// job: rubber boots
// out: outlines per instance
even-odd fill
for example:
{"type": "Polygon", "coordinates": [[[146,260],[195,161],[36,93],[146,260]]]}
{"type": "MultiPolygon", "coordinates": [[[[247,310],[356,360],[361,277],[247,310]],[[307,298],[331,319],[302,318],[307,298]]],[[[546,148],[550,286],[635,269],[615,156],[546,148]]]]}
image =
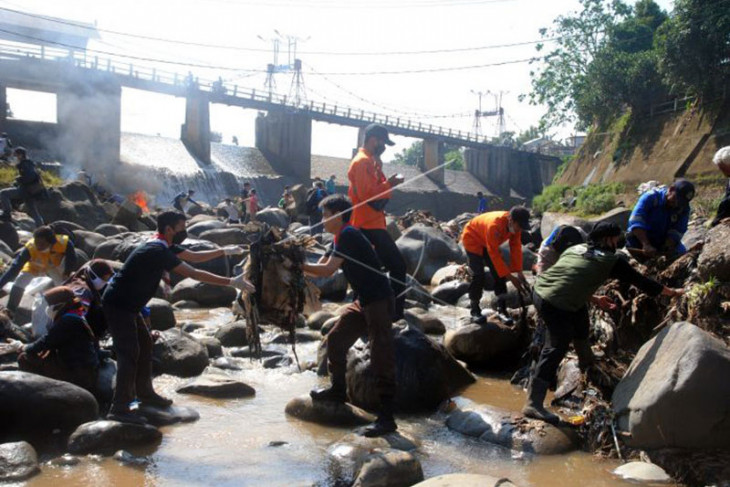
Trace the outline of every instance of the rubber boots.
{"type": "Polygon", "coordinates": [[[549,385],[549,383],[537,377],[533,377],[528,392],[527,401],[522,411],[525,416],[530,418],[537,419],[553,424],[558,424],[560,421],[560,417],[545,409],[543,405],[549,385]]]}
{"type": "Polygon", "coordinates": [[[394,398],[389,396],[381,398],[381,405],[375,422],[368,426],[362,431],[362,435],[366,437],[379,437],[396,431],[397,429],[393,414],[394,406],[394,398]]]}
{"type": "Polygon", "coordinates": [[[589,367],[595,363],[595,357],[589,343],[588,339],[574,339],[573,344],[578,358],[580,371],[585,373],[589,367]]]}
{"type": "Polygon", "coordinates": [[[347,399],[346,386],[344,378],[335,380],[333,377],[332,385],[330,387],[311,391],[309,396],[316,401],[328,401],[332,402],[345,403],[347,399]]]}
{"type": "Polygon", "coordinates": [[[482,324],[486,323],[486,317],[483,316],[480,308],[479,301],[471,301],[471,307],[470,305],[471,313],[470,311],[471,317],[471,322],[477,324],[482,324]]]}
{"type": "Polygon", "coordinates": [[[514,322],[507,310],[506,301],[506,297],[498,296],[498,311],[497,318],[504,324],[509,326],[513,325],[514,322]]]}

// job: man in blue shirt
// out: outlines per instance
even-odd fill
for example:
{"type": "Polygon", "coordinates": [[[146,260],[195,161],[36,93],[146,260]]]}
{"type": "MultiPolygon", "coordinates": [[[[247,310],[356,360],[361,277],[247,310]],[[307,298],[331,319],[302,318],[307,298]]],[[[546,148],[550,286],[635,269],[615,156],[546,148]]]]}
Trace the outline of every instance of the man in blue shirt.
{"type": "Polygon", "coordinates": [[[336,176],[332,174],[325,184],[326,188],[327,195],[331,195],[335,194],[336,190],[336,181],[335,183],[336,176]]]}
{"type": "Polygon", "coordinates": [[[687,230],[690,208],[689,204],[693,197],[695,192],[693,184],[685,179],[679,179],[668,187],[656,189],[644,193],[639,199],[630,216],[627,240],[627,248],[640,249],[643,256],[652,257],[660,253],[672,256],[683,255],[687,251],[681,241],[684,234],[687,230]]]}
{"type": "Polygon", "coordinates": [[[478,209],[477,213],[481,214],[486,212],[487,210],[487,200],[484,196],[482,192],[478,192],[477,194],[478,200],[478,209]]]}

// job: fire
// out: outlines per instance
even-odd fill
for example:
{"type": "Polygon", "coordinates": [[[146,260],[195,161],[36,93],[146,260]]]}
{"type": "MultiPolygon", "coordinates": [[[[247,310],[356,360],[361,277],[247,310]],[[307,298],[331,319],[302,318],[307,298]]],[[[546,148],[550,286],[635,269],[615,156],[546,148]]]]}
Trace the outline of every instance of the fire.
{"type": "Polygon", "coordinates": [[[138,191],[128,197],[130,200],[142,209],[143,213],[149,213],[149,208],[147,202],[147,197],[143,191],[138,191]]]}

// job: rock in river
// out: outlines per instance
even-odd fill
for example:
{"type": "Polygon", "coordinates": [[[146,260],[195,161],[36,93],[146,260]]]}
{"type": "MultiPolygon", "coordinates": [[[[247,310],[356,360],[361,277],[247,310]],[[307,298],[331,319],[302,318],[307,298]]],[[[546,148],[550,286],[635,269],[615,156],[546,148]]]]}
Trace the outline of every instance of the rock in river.
{"type": "Polygon", "coordinates": [[[77,428],[68,440],[68,448],[70,452],[78,454],[93,453],[110,453],[122,449],[151,444],[159,441],[162,437],[161,432],[151,425],[141,425],[104,420],[100,420],[83,424],[77,428]]]}
{"type": "Polygon", "coordinates": [[[176,392],[184,394],[191,394],[215,398],[226,398],[224,399],[250,397],[255,395],[255,390],[250,386],[240,381],[231,378],[223,374],[206,374],[195,379],[189,383],[178,388],[176,392]]]}
{"type": "Polygon", "coordinates": [[[194,340],[192,336],[177,330],[169,330],[162,333],[160,339],[154,344],[153,351],[154,356],[159,359],[160,372],[183,377],[190,377],[200,375],[208,365],[209,358],[206,347],[194,340]]]}
{"type": "Polygon", "coordinates": [[[294,398],[287,403],[285,410],[286,414],[296,417],[305,421],[331,426],[357,426],[367,424],[374,421],[376,417],[357,407],[347,403],[338,403],[330,401],[313,401],[309,395],[305,395],[294,398]]]}
{"type": "Polygon", "coordinates": [[[33,447],[25,441],[19,442],[0,444],[0,481],[4,482],[17,481],[21,481],[33,476],[40,472],[37,455],[33,447]]]}

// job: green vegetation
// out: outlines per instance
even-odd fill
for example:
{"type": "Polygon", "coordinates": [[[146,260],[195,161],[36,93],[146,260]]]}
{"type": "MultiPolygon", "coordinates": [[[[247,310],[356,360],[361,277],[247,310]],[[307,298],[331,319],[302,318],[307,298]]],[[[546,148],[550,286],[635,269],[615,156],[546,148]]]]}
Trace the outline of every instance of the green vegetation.
{"type": "MultiPolygon", "coordinates": [[[[17,170],[13,167],[4,166],[6,167],[0,167],[0,188],[12,186],[18,174],[17,170]]],[[[51,172],[41,170],[40,172],[42,180],[47,187],[58,186],[64,183],[63,179],[51,172]]]]}
{"type": "Polygon", "coordinates": [[[691,286],[687,293],[687,300],[689,308],[695,308],[707,299],[711,293],[719,284],[717,280],[712,276],[706,283],[698,283],[691,286]]]}
{"type": "MultiPolygon", "coordinates": [[[[423,141],[418,140],[409,147],[396,154],[393,163],[398,164],[412,166],[420,166],[423,162],[423,141]]],[[[462,148],[451,144],[444,144],[444,162],[452,162],[447,167],[448,169],[464,171],[466,167],[462,148]]]]}
{"type": "MultiPolygon", "coordinates": [[[[635,115],[645,114],[650,105],[664,101],[671,95],[695,95],[708,100],[716,97],[730,80],[730,64],[726,61],[730,40],[730,10],[722,1],[696,0],[676,0],[672,14],[667,14],[652,0],[640,0],[632,7],[620,0],[580,0],[582,10],[571,15],[557,17],[551,27],[540,31],[546,43],[535,46],[541,55],[539,67],[532,71],[532,91],[529,95],[530,104],[546,104],[547,109],[540,122],[543,129],[557,126],[566,122],[577,122],[580,129],[605,128],[629,109],[635,115]],[[549,39],[553,48],[542,55],[549,39]]],[[[624,120],[621,125],[625,127],[629,120],[624,120]]]]}
{"type": "Polygon", "coordinates": [[[555,184],[545,187],[542,193],[534,198],[532,202],[533,211],[538,215],[548,211],[553,212],[566,212],[584,216],[590,216],[599,215],[616,207],[616,198],[624,192],[624,185],[620,183],[608,183],[606,184],[596,184],[585,186],[574,186],[555,184]],[[570,208],[569,203],[575,198],[575,205],[570,208]]]}

